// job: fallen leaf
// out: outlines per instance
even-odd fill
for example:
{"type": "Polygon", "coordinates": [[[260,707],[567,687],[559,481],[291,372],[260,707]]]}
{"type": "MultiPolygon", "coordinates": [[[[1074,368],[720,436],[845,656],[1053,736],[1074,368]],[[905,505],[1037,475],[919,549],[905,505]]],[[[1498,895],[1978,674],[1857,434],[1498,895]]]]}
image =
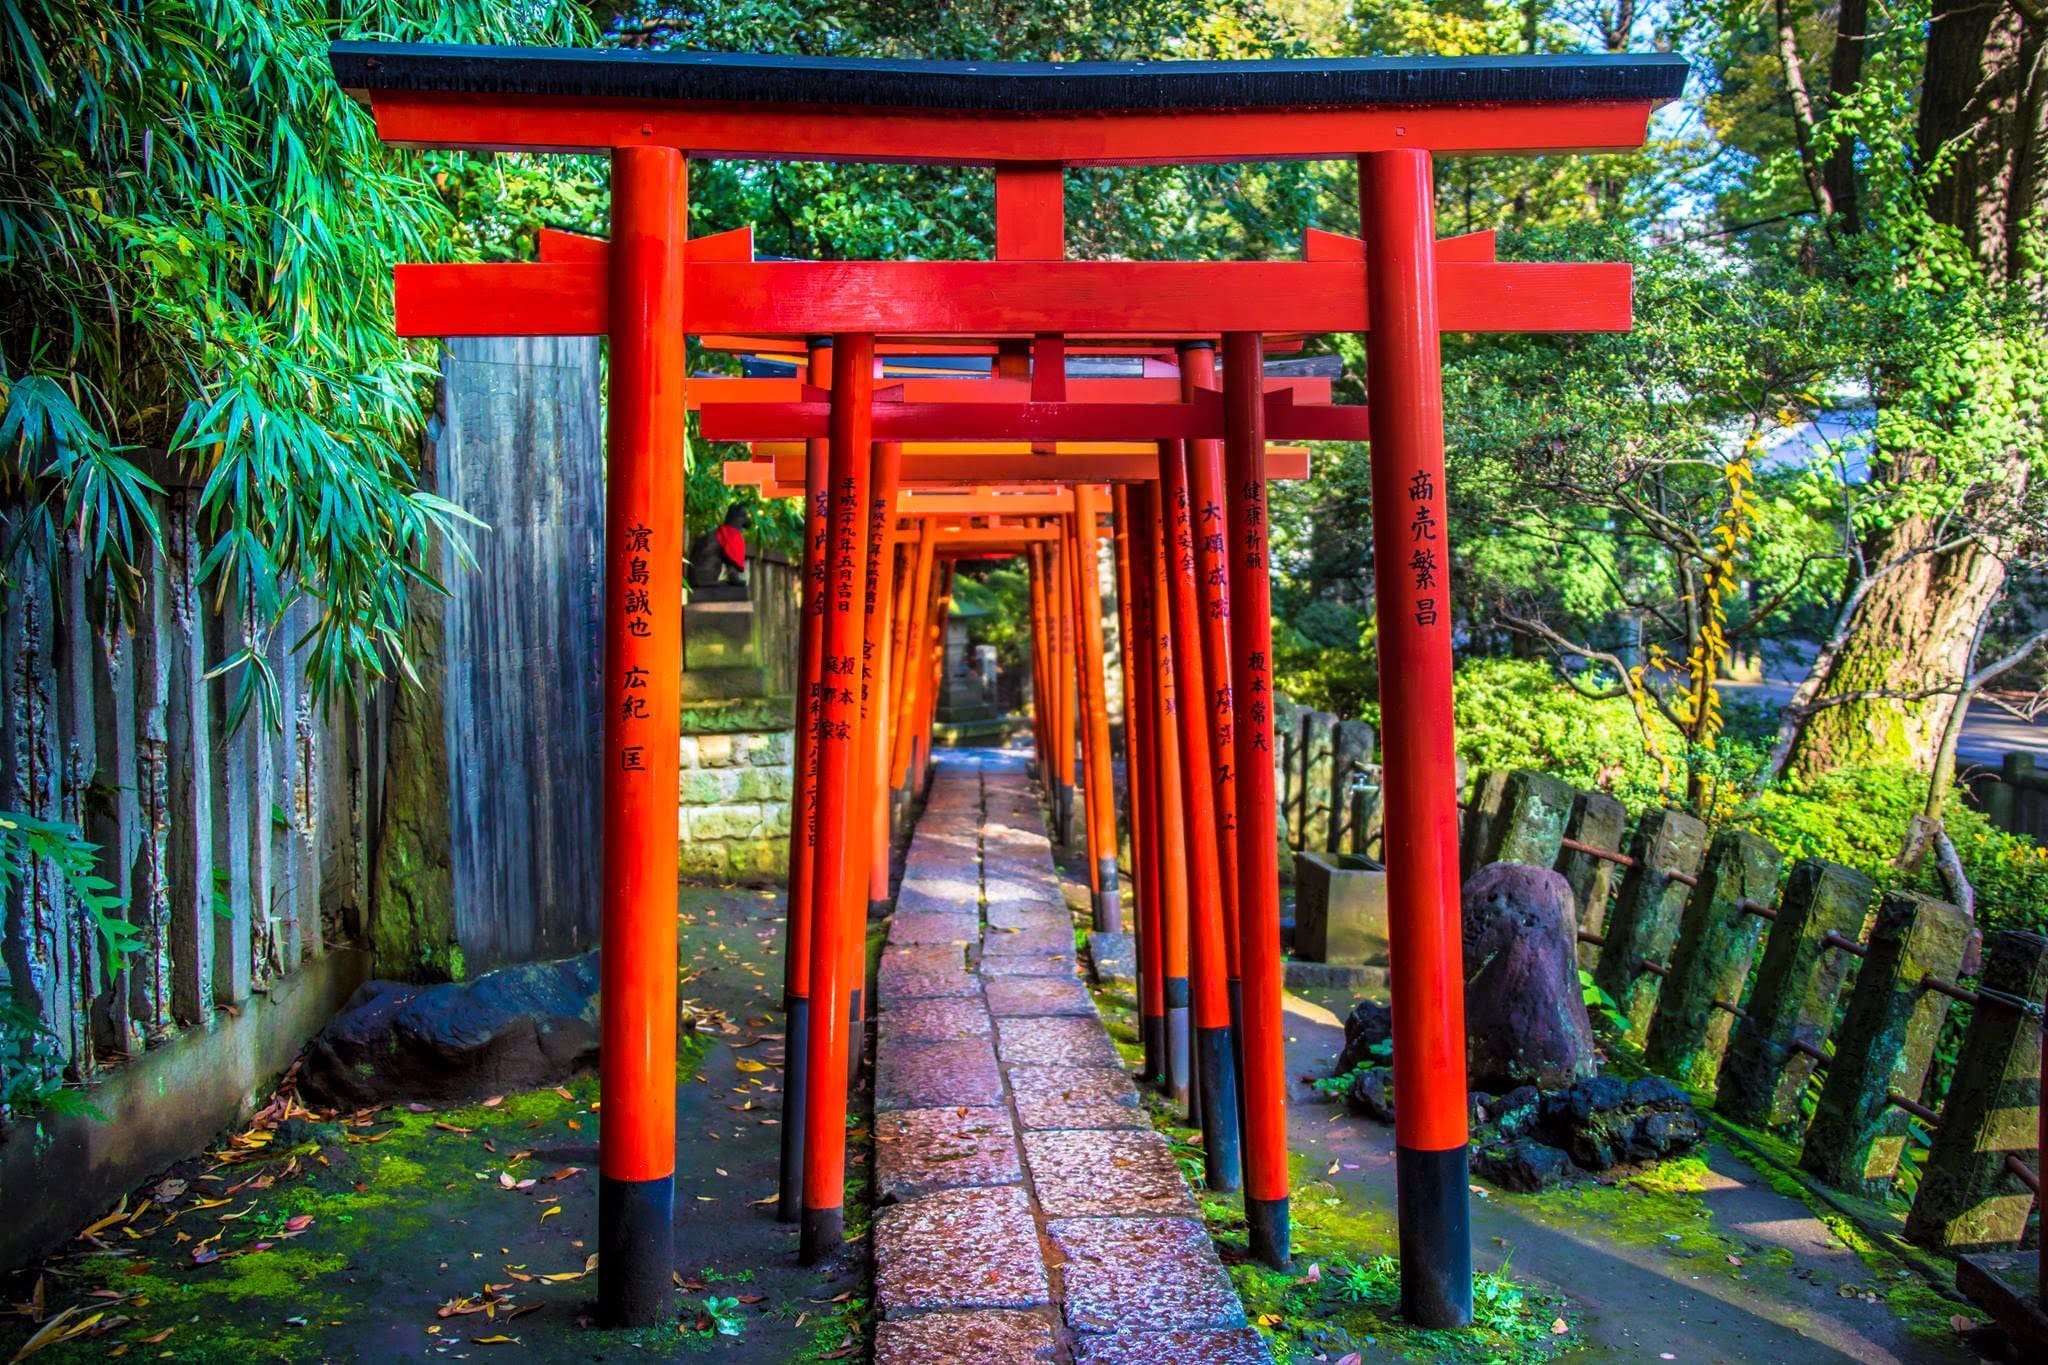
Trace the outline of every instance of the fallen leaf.
{"type": "Polygon", "coordinates": [[[461,1126],[442,1121],[437,1121],[431,1125],[435,1129],[452,1132],[457,1134],[466,1135],[474,1132],[473,1128],[461,1126]]]}
{"type": "Polygon", "coordinates": [[[735,1059],[735,1065],[738,1070],[750,1073],[766,1072],[770,1069],[767,1065],[754,1059],[742,1057],[735,1059]]]}
{"type": "Polygon", "coordinates": [[[1744,1264],[1740,1256],[1731,1253],[1725,1256],[1726,1262],[1732,1266],[1740,1267],[1744,1264]]]}
{"type": "Polygon", "coordinates": [[[175,1324],[151,1335],[137,1339],[137,1344],[148,1345],[154,1345],[161,1344],[171,1336],[175,1330],[175,1324]]]}
{"type": "Polygon", "coordinates": [[[471,1343],[477,1345],[517,1345],[522,1344],[518,1338],[503,1334],[495,1334],[487,1336],[470,1338],[471,1343]]]}
{"type": "Polygon", "coordinates": [[[508,1172],[500,1172],[498,1176],[498,1182],[500,1186],[506,1189],[513,1189],[517,1183],[514,1177],[508,1172]]]}
{"type": "Polygon", "coordinates": [[[1569,1324],[1561,1316],[1554,1319],[1549,1329],[1552,1335],[1563,1335],[1569,1332],[1569,1324]]]}
{"type": "Polygon", "coordinates": [[[772,1193],[760,1199],[749,1201],[749,1206],[766,1206],[778,1203],[780,1195],[772,1193]]]}
{"type": "Polygon", "coordinates": [[[548,1207],[541,1213],[540,1220],[543,1221],[547,1218],[561,1212],[561,1207],[558,1203],[548,1207]]]}
{"type": "Polygon", "coordinates": [[[503,1104],[505,1096],[501,1095],[488,1098],[482,1102],[482,1107],[487,1108],[494,1108],[503,1104]]]}
{"type": "Polygon", "coordinates": [[[561,1098],[568,1101],[573,1101],[575,1097],[566,1087],[558,1086],[555,1089],[555,1093],[561,1098]]]}
{"type": "Polygon", "coordinates": [[[1957,1314],[1951,1317],[1949,1321],[1952,1331],[1958,1334],[1966,1334],[1977,1329],[1980,1324],[1975,1320],[1965,1315],[1957,1314]]]}

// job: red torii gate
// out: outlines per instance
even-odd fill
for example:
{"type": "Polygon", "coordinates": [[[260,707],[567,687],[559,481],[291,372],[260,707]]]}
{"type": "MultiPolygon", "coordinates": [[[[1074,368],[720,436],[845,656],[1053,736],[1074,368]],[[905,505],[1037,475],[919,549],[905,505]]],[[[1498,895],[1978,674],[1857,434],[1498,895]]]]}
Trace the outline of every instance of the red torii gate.
{"type": "MultiPolygon", "coordinates": [[[[1404,1088],[1397,1126],[1404,1311],[1429,1326],[1469,1321],[1462,984],[1459,962],[1447,607],[1439,339],[1441,330],[1602,330],[1628,326],[1627,267],[1437,261],[1432,223],[1433,155],[1632,148],[1644,140],[1649,112],[1682,88],[1682,59],[1635,56],[1141,64],[955,64],[340,43],[331,58],[341,85],[369,101],[385,140],[435,146],[612,153],[612,231],[604,262],[399,269],[400,329],[414,335],[606,333],[611,339],[607,561],[605,920],[600,1304],[608,1321],[652,1322],[666,1309],[672,1228],[676,814],[685,333],[835,335],[830,425],[832,577],[823,647],[827,674],[852,670],[863,520],[845,494],[864,505],[874,336],[1221,338],[1224,506],[1244,1017],[1279,1018],[1272,771],[1263,404],[1258,386],[1261,333],[1367,332],[1376,543],[1416,550],[1378,575],[1396,1063],[1404,1088]],[[998,202],[998,262],[756,262],[693,257],[686,245],[684,155],[992,164],[1037,192],[998,202]],[[1360,160],[1362,259],[1294,262],[1066,262],[1044,212],[1065,166],[1343,157],[1360,160]]],[[[1285,1149],[1249,1154],[1245,1206],[1255,1255],[1287,1262],[1285,1149]]],[[[814,1151],[802,1232],[809,1255],[838,1245],[838,1157],[814,1151]]],[[[1285,1102],[1278,1029],[1244,1059],[1248,1110],[1285,1102]]],[[[845,800],[850,756],[825,745],[820,803],[845,800]]],[[[828,703],[823,725],[855,730],[860,714],[849,693],[828,703]]],[[[828,979],[841,965],[822,949],[812,958],[828,979]]],[[[829,1009],[815,1023],[826,1034],[846,1025],[829,1009]]]]}

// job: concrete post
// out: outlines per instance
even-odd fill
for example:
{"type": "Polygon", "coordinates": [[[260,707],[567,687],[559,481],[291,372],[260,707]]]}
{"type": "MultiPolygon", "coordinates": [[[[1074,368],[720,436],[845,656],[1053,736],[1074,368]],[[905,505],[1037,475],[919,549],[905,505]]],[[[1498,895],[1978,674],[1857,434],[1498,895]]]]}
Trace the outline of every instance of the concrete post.
{"type": "Polygon", "coordinates": [[[1907,892],[1886,892],[1881,903],[1814,1118],[1805,1135],[1800,1166],[1828,1185],[1868,1197],[1881,1197],[1893,1177],[1907,1138],[1907,1113],[1887,1101],[1892,1094],[1916,1100],[1950,1003],[1948,997],[1920,986],[1925,975],[1954,979],[1969,934],[1970,922],[1953,907],[1907,892]]]}
{"type": "Polygon", "coordinates": [[[1658,810],[1646,813],[1631,844],[1632,865],[1626,870],[1606,931],[1607,941],[1594,972],[1594,980],[1615,1002],[1630,1024],[1623,1040],[1639,1048],[1646,1039],[1662,982],[1661,977],[1642,964],[1665,965],[1676,939],[1689,885],[1672,874],[1689,879],[1699,868],[1708,837],[1703,823],[1678,811],[1658,810]]]}
{"type": "MultiPolygon", "coordinates": [[[[1619,870],[1616,863],[1566,848],[1559,853],[1553,866],[1570,883],[1578,913],[1577,925],[1580,931],[1597,934],[1602,933],[1619,870]]],[[[1598,791],[1577,793],[1565,826],[1565,837],[1592,847],[1621,852],[1626,835],[1627,817],[1625,809],[1613,796],[1598,791]]],[[[1583,942],[1577,946],[1580,969],[1591,972],[1599,958],[1599,946],[1583,942]]]]}
{"type": "Polygon", "coordinates": [[[1748,906],[1768,907],[1776,898],[1782,855],[1768,842],[1749,832],[1728,832],[1715,837],[1705,870],[1686,910],[1645,1047],[1645,1061],[1654,1070],[1692,1088],[1707,1089],[1715,1082],[1747,977],[1765,924],[1748,906]]]}
{"type": "Polygon", "coordinates": [[[1548,868],[1556,861],[1576,794],[1568,785],[1553,776],[1529,770],[1515,770],[1506,777],[1498,810],[1490,822],[1485,841],[1480,845],[1474,869],[1495,862],[1515,862],[1548,868]]]}
{"type": "Polygon", "coordinates": [[[2014,1246],[2025,1230],[2034,1196],[2006,1166],[2009,1156],[2039,1170],[2037,1117],[2041,1098],[2041,1020],[2011,1002],[2024,1000],[2038,1009],[2048,993],[2048,936],[2008,930],[1991,936],[1978,986],[1981,1000],[1975,1005],[1941,1117],[1906,1225],[1907,1237],[1920,1244],[1951,1251],[2014,1246]]]}
{"type": "Polygon", "coordinates": [[[1831,1025],[1851,954],[1829,945],[1829,934],[1858,943],[1875,887],[1867,877],[1844,866],[1808,859],[1794,864],[1770,929],[1746,1016],[1738,1021],[1720,1074],[1716,1111],[1733,1121],[1768,1128],[1782,1127],[1800,1118],[1799,1099],[1817,1064],[1800,1046],[1817,1050],[1831,1025]]]}

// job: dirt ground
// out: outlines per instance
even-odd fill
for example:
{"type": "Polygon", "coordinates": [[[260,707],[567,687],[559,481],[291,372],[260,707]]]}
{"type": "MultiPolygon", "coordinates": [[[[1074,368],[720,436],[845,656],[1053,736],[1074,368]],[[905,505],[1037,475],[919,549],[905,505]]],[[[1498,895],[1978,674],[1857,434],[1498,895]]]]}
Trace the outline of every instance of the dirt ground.
{"type": "MultiPolygon", "coordinates": [[[[684,888],[681,913],[682,994],[710,1016],[703,1028],[683,1036],[678,1078],[678,1323],[636,1332],[599,1331],[589,1321],[595,1282],[585,1269],[596,1248],[596,1078],[450,1110],[391,1109],[336,1124],[295,1117],[233,1137],[132,1192],[121,1214],[43,1265],[6,1280],[8,1304],[42,1304],[47,1319],[75,1307],[60,1331],[101,1315],[84,1335],[37,1352],[36,1360],[163,1359],[200,1362],[421,1361],[433,1359],[624,1360],[699,1354],[776,1364],[863,1356],[868,1270],[857,1255],[824,1272],[796,1267],[796,1228],[775,1222],[772,1200],[780,1144],[780,894],[742,889],[684,888]]],[[[0,1353],[11,1357],[37,1330],[29,1315],[0,1316],[0,1353]]],[[[849,1189],[849,1211],[865,1189],[865,1155],[849,1189]]]]}

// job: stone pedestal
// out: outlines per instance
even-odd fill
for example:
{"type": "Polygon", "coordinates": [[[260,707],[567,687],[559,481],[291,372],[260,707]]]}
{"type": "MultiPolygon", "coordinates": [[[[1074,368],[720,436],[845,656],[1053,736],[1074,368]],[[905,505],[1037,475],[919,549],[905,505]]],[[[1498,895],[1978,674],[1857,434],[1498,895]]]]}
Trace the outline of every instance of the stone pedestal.
{"type": "Polygon", "coordinates": [[[1386,873],[1382,865],[1361,855],[1302,851],[1294,857],[1296,891],[1294,956],[1305,961],[1383,966],[1388,960],[1386,873]]]}

